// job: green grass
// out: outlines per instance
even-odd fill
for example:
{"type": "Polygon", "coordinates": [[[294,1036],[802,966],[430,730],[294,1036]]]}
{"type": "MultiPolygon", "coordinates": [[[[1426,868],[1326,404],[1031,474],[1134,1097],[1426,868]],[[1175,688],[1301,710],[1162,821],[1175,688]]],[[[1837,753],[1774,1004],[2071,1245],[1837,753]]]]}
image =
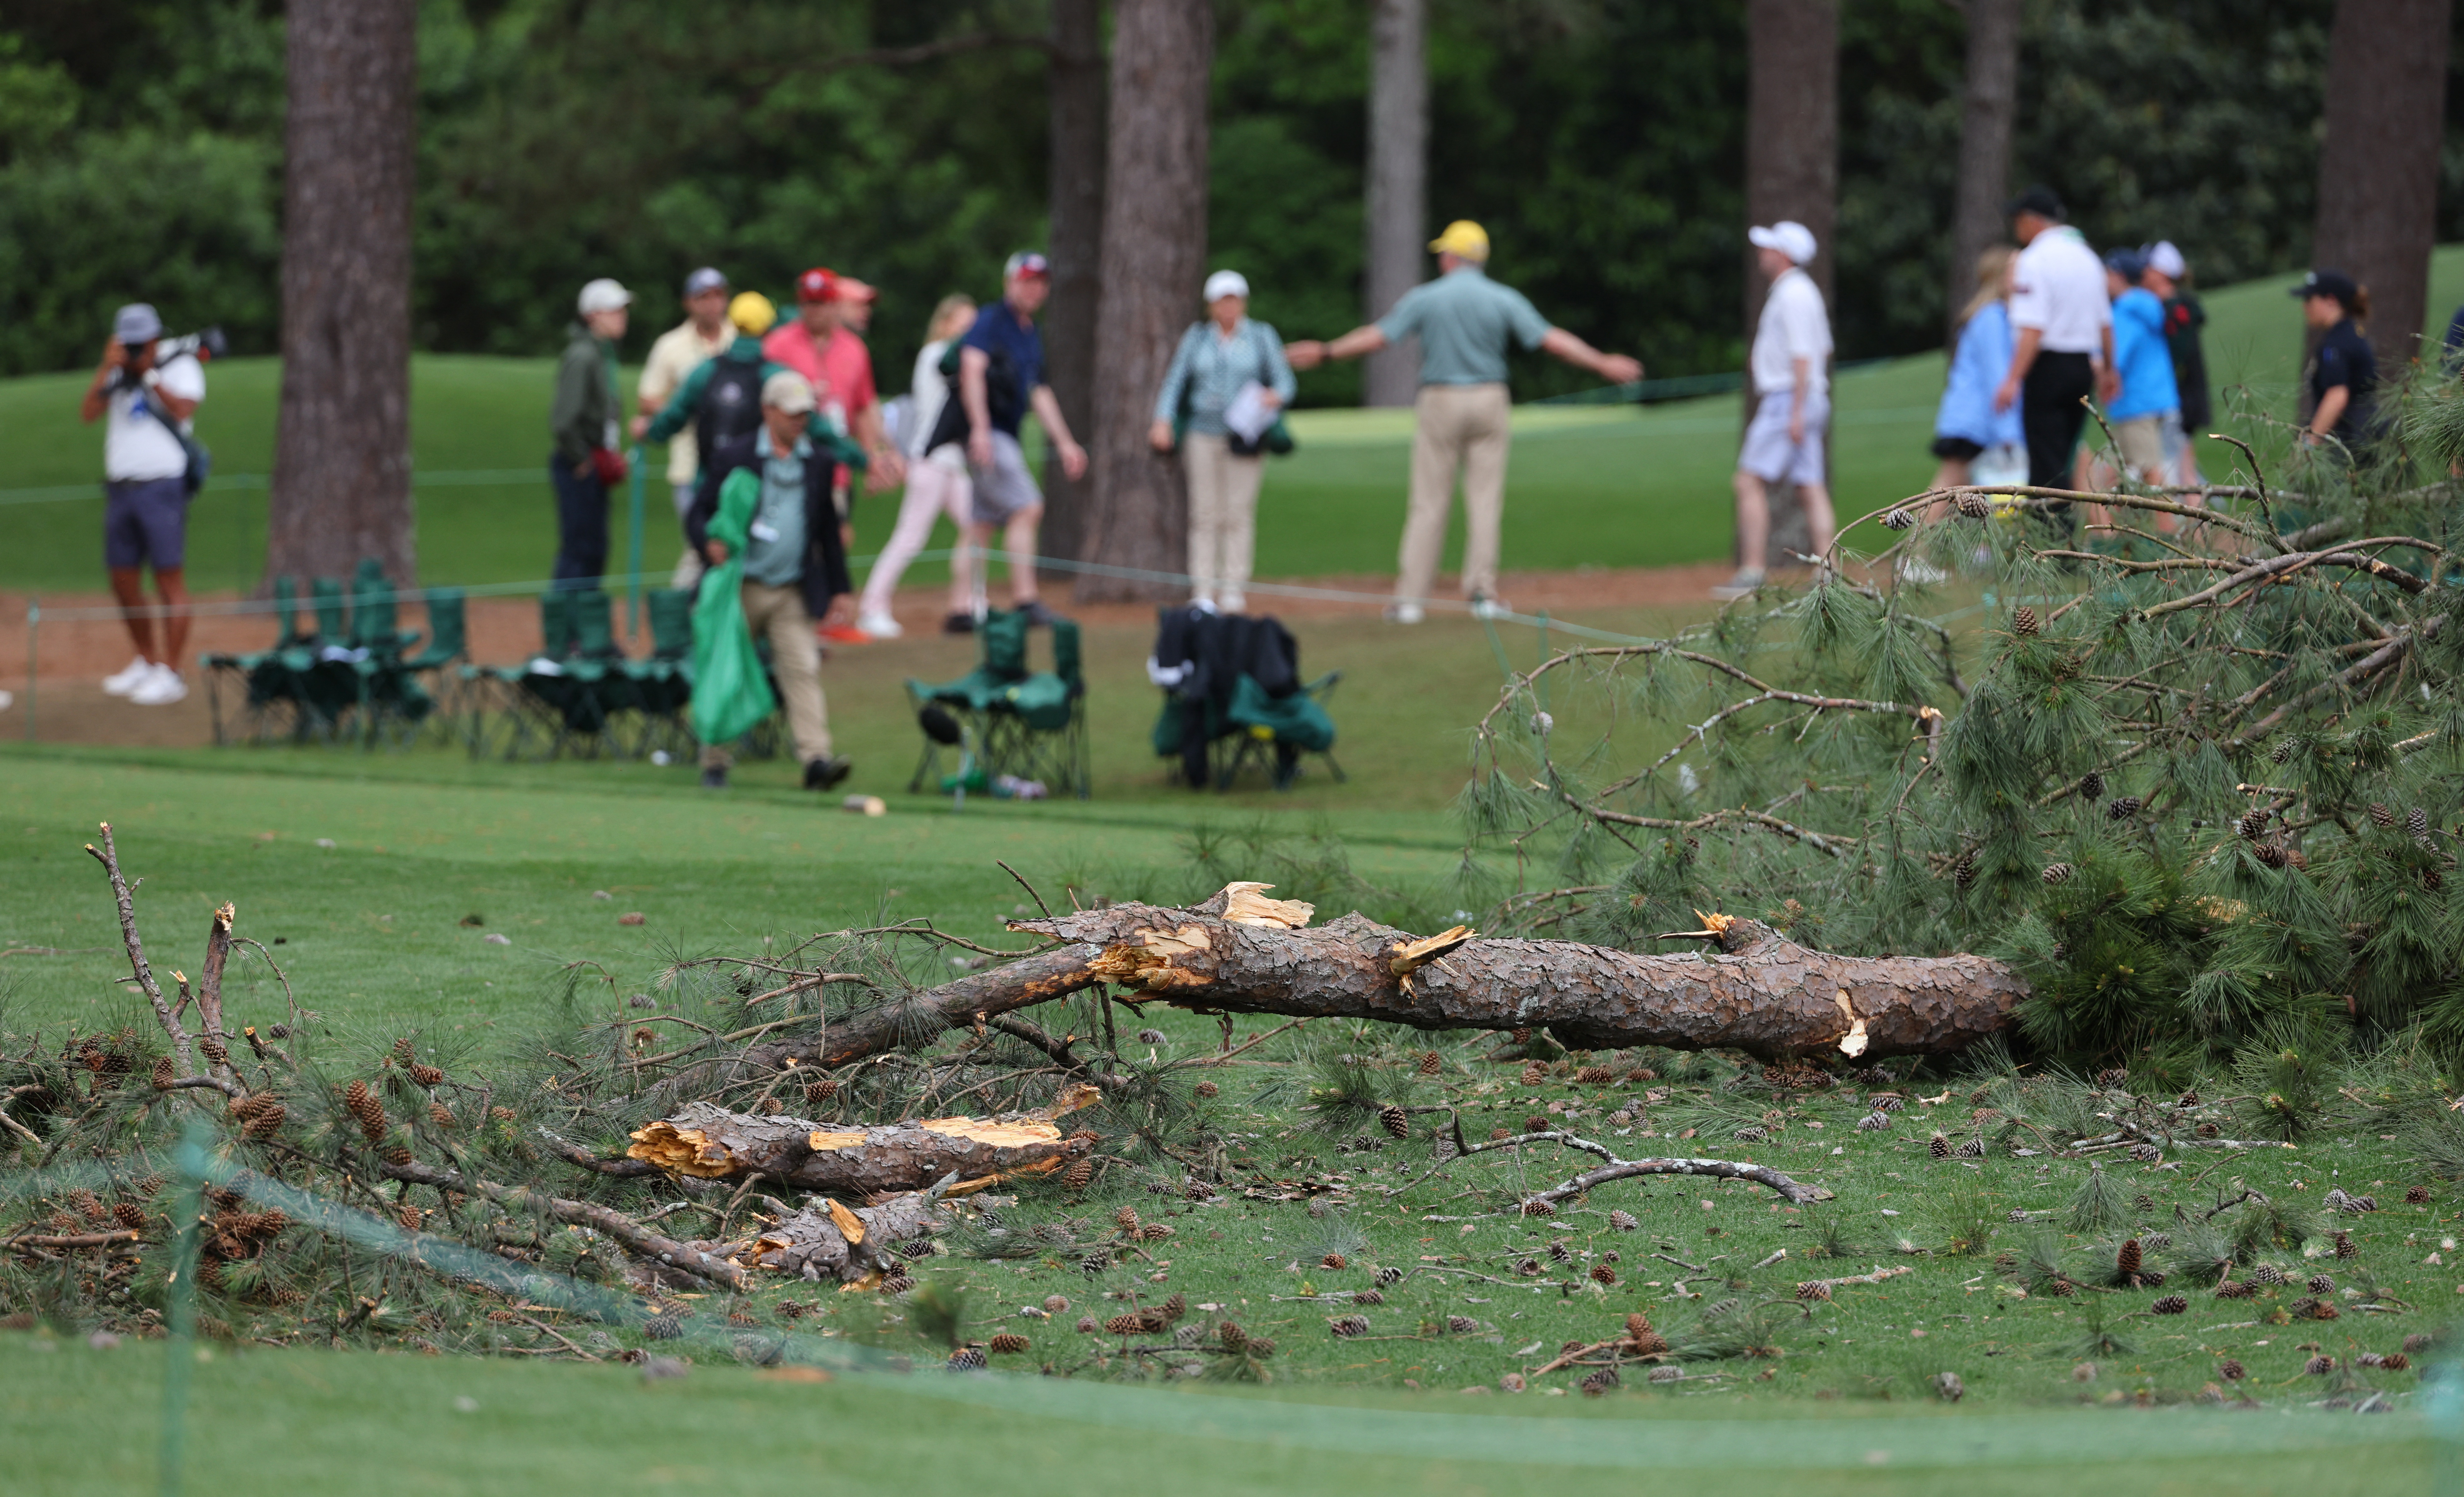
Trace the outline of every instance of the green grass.
{"type": "MultiPolygon", "coordinates": [[[[2415,1489],[2435,1468],[2436,1449],[2416,1421],[2168,1415],[2117,1426],[2112,1416],[2049,1415],[1988,1421],[1866,1407],[1781,1422],[1677,1398],[1631,1399],[1613,1411],[1534,1398],[1520,1403],[1367,1396],[1327,1409],[1249,1397],[864,1376],[816,1386],[766,1382],[746,1370],[703,1366],[683,1380],[646,1386],[628,1370],[305,1352],[222,1354],[195,1369],[185,1473],[188,1491],[335,1488],[384,1494],[585,1493],[765,1488],[825,1483],[834,1489],[973,1489],[1012,1494],[1420,1492],[1464,1497],[1556,1492],[1593,1480],[1683,1473],[1688,1491],[1767,1493],[1778,1469],[1792,1491],[1815,1494],[2011,1492],[2014,1494],[2233,1492],[2251,1497],[2415,1489]]],[[[11,1493],[46,1497],[156,1490],[161,1348],[143,1343],[105,1352],[20,1334],[0,1334],[0,1430],[11,1493]]]]}
{"type": "MultiPolygon", "coordinates": [[[[1654,565],[1725,559],[1731,539],[1727,482],[1739,423],[1735,397],[1716,397],[1635,409],[1523,408],[1509,472],[1505,562],[1511,569],[1654,565]]],[[[517,482],[422,485],[417,494],[423,580],[433,583],[488,584],[543,578],[555,545],[543,436],[553,361],[423,355],[413,362],[413,449],[416,467],[434,474],[521,471],[517,482]]],[[[1301,451],[1272,464],[1261,500],[1258,568],[1265,577],[1391,573],[1403,506],[1409,419],[1398,412],[1309,410],[1295,417],[1301,451]]],[[[54,592],[96,589],[99,498],[45,499],[25,491],[93,484],[100,438],[74,418],[84,375],[48,375],[0,381],[0,506],[7,510],[14,542],[0,557],[0,588],[54,592]]],[[[200,496],[191,527],[191,580],[202,588],[252,587],[260,574],[278,370],[273,360],[235,360],[215,366],[199,428],[224,484],[200,496]]],[[[1945,363],[1938,353],[1849,372],[1837,385],[1834,463],[1840,512],[1852,516],[1919,490],[1933,471],[1927,447],[1945,363]]],[[[2288,407],[2301,334],[2282,277],[2219,290],[2210,297],[2209,360],[2223,407],[2237,385],[2269,409],[2288,407]]],[[[2434,258],[2428,333],[2436,337],[2464,293],[2464,246],[2444,248],[2434,258]]],[[[655,572],[672,563],[674,545],[663,481],[650,480],[645,563],[655,572]]],[[[895,516],[895,502],[883,496],[857,505],[858,554],[877,552],[895,516]]],[[[920,583],[944,575],[929,563],[912,574],[920,583]]],[[[620,518],[614,564],[626,555],[620,518]]]]}

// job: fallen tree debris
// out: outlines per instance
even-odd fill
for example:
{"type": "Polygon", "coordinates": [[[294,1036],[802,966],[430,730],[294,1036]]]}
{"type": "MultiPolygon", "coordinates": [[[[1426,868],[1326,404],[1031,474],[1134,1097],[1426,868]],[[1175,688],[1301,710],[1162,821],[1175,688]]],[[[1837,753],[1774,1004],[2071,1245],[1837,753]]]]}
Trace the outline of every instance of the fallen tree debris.
{"type": "Polygon", "coordinates": [[[1087,1140],[1066,1138],[1055,1119],[1099,1099],[1096,1087],[1074,1086],[1047,1108],[983,1118],[955,1116],[876,1126],[836,1126],[781,1115],[756,1116],[699,1102],[634,1132],[627,1156],[677,1174],[715,1180],[758,1178],[798,1191],[865,1197],[923,1189],[949,1175],[957,1178],[957,1194],[981,1189],[1011,1176],[1047,1174],[1089,1152],[1087,1140]]]}

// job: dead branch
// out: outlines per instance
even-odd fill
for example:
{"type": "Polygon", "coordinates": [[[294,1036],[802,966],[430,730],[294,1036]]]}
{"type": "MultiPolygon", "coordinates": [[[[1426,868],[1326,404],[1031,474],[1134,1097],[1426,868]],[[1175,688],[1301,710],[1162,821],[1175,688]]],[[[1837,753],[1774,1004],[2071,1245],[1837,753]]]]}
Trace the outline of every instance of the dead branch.
{"type": "Polygon", "coordinates": [[[1009,1176],[1048,1174],[1086,1153],[1086,1143],[1064,1138],[1055,1119],[1100,1097],[1098,1088],[1079,1085],[1044,1110],[979,1119],[960,1116],[871,1127],[837,1127],[786,1116],[755,1116],[699,1103],[636,1131],[627,1156],[674,1173],[700,1178],[770,1180],[799,1191],[865,1197],[921,1189],[947,1176],[963,1182],[958,1193],[982,1188],[1009,1176]]]}
{"type": "Polygon", "coordinates": [[[103,845],[99,850],[88,843],[86,848],[106,870],[115,896],[123,940],[132,965],[133,977],[149,1000],[173,1048],[180,1077],[188,1077],[196,1072],[189,1038],[166,1002],[149,968],[135,920],[132,891],[118,861],[112,826],[107,822],[99,825],[103,845]]]}
{"type": "Polygon", "coordinates": [[[443,1190],[478,1194],[511,1209],[540,1212],[557,1220],[596,1229],[637,1256],[736,1290],[746,1288],[746,1274],[739,1266],[696,1246],[650,1232],[613,1208],[549,1196],[533,1190],[468,1178],[457,1171],[441,1170],[415,1161],[406,1164],[385,1164],[380,1167],[386,1178],[443,1190]]]}

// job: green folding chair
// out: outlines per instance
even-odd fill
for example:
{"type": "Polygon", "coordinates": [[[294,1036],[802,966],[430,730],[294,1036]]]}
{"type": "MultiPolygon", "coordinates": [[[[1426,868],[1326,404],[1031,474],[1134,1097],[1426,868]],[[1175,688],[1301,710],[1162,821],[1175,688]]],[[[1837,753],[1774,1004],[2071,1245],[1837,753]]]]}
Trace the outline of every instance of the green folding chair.
{"type": "Polygon", "coordinates": [[[906,687],[921,723],[933,708],[956,720],[963,731],[958,744],[926,727],[924,747],[909,790],[961,788],[960,781],[940,773],[941,753],[971,741],[963,788],[979,790],[1007,778],[1043,782],[1049,793],[1088,798],[1091,792],[1081,632],[1074,621],[1055,618],[1050,626],[1055,669],[1039,672],[1028,670],[1025,614],[994,609],[979,625],[980,654],[978,669],[955,681],[935,685],[911,678],[906,687]]]}

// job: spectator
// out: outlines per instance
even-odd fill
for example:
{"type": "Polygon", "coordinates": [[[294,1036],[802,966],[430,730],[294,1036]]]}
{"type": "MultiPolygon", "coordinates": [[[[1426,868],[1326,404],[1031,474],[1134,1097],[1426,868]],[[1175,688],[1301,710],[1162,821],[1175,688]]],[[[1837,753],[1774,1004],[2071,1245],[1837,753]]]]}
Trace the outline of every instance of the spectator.
{"type": "MultiPolygon", "coordinates": [[[[2039,186],[2025,190],[2011,205],[2014,237],[2023,248],[2016,262],[2010,309],[2014,334],[2012,363],[1994,397],[1994,409],[2020,408],[2029,455],[2030,487],[2072,489],[2075,455],[2085,416],[2082,401],[2095,393],[2109,402],[2115,392],[2111,310],[2101,263],[2076,230],[2063,223],[2065,208],[2051,188],[2039,186]]],[[[2066,503],[2051,511],[2055,526],[2067,536],[2074,524],[2066,503]]]]}
{"type": "MultiPolygon", "coordinates": [[[[808,429],[818,410],[811,385],[795,370],[777,369],[765,377],[760,393],[761,426],[751,431],[720,441],[707,451],[686,532],[709,566],[722,564],[732,554],[727,541],[710,533],[725,487],[739,471],[759,478],[759,495],[746,529],[740,599],[748,627],[770,640],[772,668],[783,699],[805,789],[826,790],[845,779],[852,766],[832,752],[814,624],[850,585],[831,495],[835,465],[826,447],[812,441],[808,429]]],[[[705,743],[700,753],[702,785],[724,789],[733,759],[725,743],[705,743]]]]}
{"type": "MultiPolygon", "coordinates": [[[[737,335],[720,355],[693,368],[640,435],[650,442],[669,441],[690,427],[697,452],[706,454],[728,438],[748,435],[761,426],[760,394],[768,380],[786,366],[764,358],[762,337],[776,322],[776,307],[762,295],[750,291],[737,294],[728,305],[728,319],[737,335]]],[[[817,410],[807,419],[806,437],[829,451],[835,468],[856,454],[817,410]]],[[[689,537],[688,555],[671,584],[680,588],[695,585],[701,571],[700,552],[689,537]]],[[[701,493],[696,479],[695,500],[701,493]]]]}
{"type": "MultiPolygon", "coordinates": [[[[2016,254],[2009,245],[1993,245],[1980,253],[1976,264],[1977,289],[1962,312],[1957,338],[1938,411],[1931,451],[1940,461],[1930,488],[1937,492],[1975,482],[1973,463],[1989,451],[2024,449],[2024,435],[2017,408],[1995,409],[1993,394],[2011,361],[2013,338],[2007,303],[2016,254]]],[[[1898,563],[1901,576],[1926,584],[1945,581],[1947,573],[1922,558],[1909,557],[1898,563]]],[[[1930,509],[1938,519],[1947,508],[1947,501],[1937,501],[1930,509]]]]}
{"type": "MultiPolygon", "coordinates": [[[[1087,455],[1073,437],[1045,376],[1044,347],[1032,318],[1049,295],[1049,265],[1042,253],[1021,251],[1005,262],[1003,300],[983,309],[961,342],[958,369],[960,405],[967,433],[966,450],[973,484],[973,524],[969,526],[968,547],[979,552],[988,546],[994,526],[1005,528],[1014,607],[1026,613],[1031,624],[1048,623],[1051,615],[1038,595],[1034,561],[1044,500],[1026,463],[1018,434],[1023,417],[1030,407],[1060,456],[1065,475],[1073,482],[1086,473],[1087,455]]],[[[944,624],[949,632],[966,632],[974,627],[973,615],[954,613],[944,624]]]]}
{"type": "Polygon", "coordinates": [[[80,405],[83,423],[105,418],[105,483],[104,555],[109,582],[137,653],[129,665],[102,681],[103,691],[141,705],[169,705],[187,693],[180,669],[191,625],[184,581],[186,517],[192,492],[187,430],[207,389],[202,364],[193,354],[182,353],[156,366],[163,322],[151,304],[136,303],[119,308],[111,339],[80,405]],[[150,565],[164,618],[159,645],[144,603],[143,574],[150,565]]]}
{"type": "Polygon", "coordinates": [[[1820,291],[1802,268],[1816,255],[1816,239],[1803,224],[1784,220],[1770,227],[1750,227],[1748,237],[1756,250],[1758,270],[1770,283],[1748,363],[1757,404],[1742,443],[1733,480],[1741,566],[1729,583],[1712,590],[1720,598],[1744,597],[1762,585],[1767,576],[1770,530],[1769,485],[1785,482],[1796,485],[1808,522],[1810,554],[1821,558],[1831,542],[1834,521],[1823,450],[1829,412],[1827,366],[1834,345],[1820,291]]]}
{"type": "Polygon", "coordinates": [[[1462,584],[1477,615],[1506,610],[1496,594],[1504,482],[1510,437],[1506,357],[1509,341],[1539,349],[1614,384],[1640,379],[1641,364],[1630,357],[1601,353],[1572,333],[1551,326],[1522,295],[1486,277],[1491,241],[1480,224],[1465,220],[1453,222],[1429,247],[1438,256],[1440,276],[1406,293],[1383,319],[1329,341],[1300,341],[1287,348],[1291,367],[1306,371],[1327,361],[1362,357],[1418,334],[1421,360],[1407,518],[1399,549],[1397,592],[1384,616],[1394,623],[1419,624],[1435,581],[1458,470],[1462,472],[1467,527],[1462,584]]]}
{"type": "Polygon", "coordinates": [[[818,267],[798,277],[798,319],[776,328],[763,341],[766,357],[807,377],[822,404],[822,414],[859,445],[869,472],[869,487],[878,491],[901,481],[904,462],[886,433],[867,346],[859,335],[868,327],[877,294],[867,284],[818,267]]]}
{"type": "MultiPolygon", "coordinates": [[[[636,442],[644,438],[649,424],[693,369],[723,353],[735,337],[728,319],[729,283],[724,274],[706,266],[692,273],[684,283],[685,320],[660,337],[650,348],[637,385],[637,410],[629,427],[636,442]]],[[[689,429],[675,432],[670,441],[666,475],[679,522],[693,503],[697,466],[696,431],[689,429]]],[[[698,561],[688,547],[677,563],[678,585],[689,585],[698,571],[698,561]]]]}
{"type": "Polygon", "coordinates": [[[1275,328],[1247,318],[1248,283],[1238,272],[1220,271],[1207,277],[1202,295],[1210,316],[1185,330],[1157,397],[1150,441],[1159,452],[1180,446],[1189,496],[1188,565],[1195,604],[1228,613],[1243,613],[1254,557],[1255,511],[1264,464],[1259,446],[1229,429],[1225,413],[1244,391],[1255,390],[1254,400],[1268,413],[1279,409],[1294,396],[1297,386],[1275,328]]]}
{"type": "Polygon", "coordinates": [[[559,368],[550,414],[554,447],[549,468],[557,500],[559,545],[552,570],[553,586],[559,590],[582,590],[601,586],[607,558],[609,488],[626,476],[627,465],[619,448],[621,430],[616,389],[616,343],[627,332],[630,294],[615,280],[602,277],[586,283],[578,299],[579,319],[572,327],[559,368]]]}
{"type": "Polygon", "coordinates": [[[2139,284],[2146,267],[2136,252],[2118,249],[2105,256],[2108,294],[2112,298],[2114,363],[2119,387],[2106,403],[2105,412],[2123,476],[2160,488],[2168,481],[2163,429],[2168,417],[2178,426],[2179,403],[2171,362],[2165,340],[2166,309],[2158,295],[2139,284]]]}
{"type": "Polygon", "coordinates": [[[2174,374],[2180,411],[2165,427],[2166,455],[2171,481],[2190,487],[2202,482],[2191,437],[2208,429],[2212,422],[2212,406],[2204,358],[2203,331],[2207,319],[2203,305],[2188,288],[2189,273],[2184,255],[2170,241],[2161,241],[2142,251],[2146,267],[2140,282],[2160,298],[2166,310],[2166,341],[2174,374]]]}
{"type": "Polygon", "coordinates": [[[2308,371],[2312,414],[2301,438],[2306,445],[2319,446],[2332,438],[2347,456],[2356,453],[2375,435],[2375,357],[2360,327],[2368,316],[2367,291],[2341,272],[2313,270],[2291,292],[2302,301],[2306,323],[2323,334],[2308,371]]]}
{"type": "Polygon", "coordinates": [[[899,578],[930,538],[935,519],[946,512],[956,527],[957,545],[951,562],[950,615],[973,618],[974,586],[965,538],[972,519],[972,489],[959,444],[952,440],[928,448],[948,400],[951,385],[939,368],[954,341],[970,329],[979,310],[972,298],[957,293],[941,298],[913,369],[911,406],[906,417],[906,488],[894,531],[868,577],[856,627],[870,637],[896,638],[904,631],[891,610],[899,578]]]}

